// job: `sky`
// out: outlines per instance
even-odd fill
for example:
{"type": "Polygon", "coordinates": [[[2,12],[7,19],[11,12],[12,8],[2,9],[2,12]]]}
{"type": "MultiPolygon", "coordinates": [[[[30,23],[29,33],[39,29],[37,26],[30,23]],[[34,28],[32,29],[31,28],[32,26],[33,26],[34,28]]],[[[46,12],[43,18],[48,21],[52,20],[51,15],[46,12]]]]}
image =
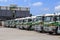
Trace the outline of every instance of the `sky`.
{"type": "Polygon", "coordinates": [[[15,4],[19,6],[28,7],[30,7],[30,13],[33,15],[37,15],[46,14],[51,13],[49,14],[56,13],[60,12],[60,0],[0,0],[0,6],[6,6],[11,4],[15,4]]]}

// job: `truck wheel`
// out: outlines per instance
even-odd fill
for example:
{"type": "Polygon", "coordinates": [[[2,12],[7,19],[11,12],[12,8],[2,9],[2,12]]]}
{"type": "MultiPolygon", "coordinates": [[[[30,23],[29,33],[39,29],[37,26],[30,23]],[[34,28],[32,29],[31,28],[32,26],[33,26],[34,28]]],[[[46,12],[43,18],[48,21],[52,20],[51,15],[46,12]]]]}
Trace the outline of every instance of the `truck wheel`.
{"type": "Polygon", "coordinates": [[[26,28],[22,27],[23,30],[26,30],[24,29],[26,28]]]}
{"type": "Polygon", "coordinates": [[[39,32],[42,33],[42,31],[39,32]]]}
{"type": "Polygon", "coordinates": [[[49,34],[53,34],[53,32],[49,32],[49,34]]]}
{"type": "Polygon", "coordinates": [[[41,31],[39,32],[44,33],[43,27],[41,27],[41,31]]]}
{"type": "Polygon", "coordinates": [[[56,27],[55,32],[55,34],[59,34],[56,32],[58,31],[58,27],[56,27]]]}
{"type": "Polygon", "coordinates": [[[30,25],[27,29],[27,30],[31,30],[32,25],[30,25]]]}

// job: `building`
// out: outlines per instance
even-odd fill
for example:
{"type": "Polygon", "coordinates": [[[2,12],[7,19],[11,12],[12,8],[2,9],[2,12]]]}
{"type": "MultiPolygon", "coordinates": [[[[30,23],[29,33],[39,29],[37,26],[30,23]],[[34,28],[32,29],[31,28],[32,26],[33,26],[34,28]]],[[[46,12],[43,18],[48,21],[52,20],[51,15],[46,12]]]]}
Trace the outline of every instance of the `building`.
{"type": "Polygon", "coordinates": [[[28,7],[18,7],[17,5],[13,4],[14,5],[6,6],[0,6],[0,21],[2,19],[3,20],[16,18],[26,17],[30,16],[30,8],[28,7]]]}

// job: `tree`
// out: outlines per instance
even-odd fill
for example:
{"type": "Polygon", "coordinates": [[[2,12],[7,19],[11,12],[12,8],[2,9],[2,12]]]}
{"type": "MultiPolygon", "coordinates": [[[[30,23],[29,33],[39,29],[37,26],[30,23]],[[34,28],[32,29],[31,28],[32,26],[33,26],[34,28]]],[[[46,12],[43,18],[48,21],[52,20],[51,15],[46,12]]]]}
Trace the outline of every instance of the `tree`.
{"type": "Polygon", "coordinates": [[[29,15],[32,16],[32,14],[29,15]]]}

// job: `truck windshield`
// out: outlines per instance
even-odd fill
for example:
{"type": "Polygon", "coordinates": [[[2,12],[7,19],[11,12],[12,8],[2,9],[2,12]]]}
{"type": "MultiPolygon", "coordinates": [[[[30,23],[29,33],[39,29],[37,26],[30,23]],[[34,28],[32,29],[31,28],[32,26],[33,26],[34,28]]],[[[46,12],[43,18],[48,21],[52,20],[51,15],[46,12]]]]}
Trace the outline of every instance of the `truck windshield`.
{"type": "Polygon", "coordinates": [[[36,18],[34,18],[33,17],[32,22],[35,22],[36,20],[36,18]]]}
{"type": "Polygon", "coordinates": [[[23,22],[27,22],[27,19],[24,19],[23,22]]]}
{"type": "Polygon", "coordinates": [[[28,22],[31,22],[32,20],[33,19],[28,19],[28,22]]]}
{"type": "Polygon", "coordinates": [[[36,21],[42,21],[42,16],[41,18],[40,16],[36,18],[36,21]]]}
{"type": "Polygon", "coordinates": [[[60,21],[60,17],[58,16],[54,16],[53,19],[55,21],[60,21]]]}
{"type": "Polygon", "coordinates": [[[51,16],[46,16],[45,18],[44,16],[44,21],[47,22],[49,22],[53,20],[53,17],[51,16]]]}

